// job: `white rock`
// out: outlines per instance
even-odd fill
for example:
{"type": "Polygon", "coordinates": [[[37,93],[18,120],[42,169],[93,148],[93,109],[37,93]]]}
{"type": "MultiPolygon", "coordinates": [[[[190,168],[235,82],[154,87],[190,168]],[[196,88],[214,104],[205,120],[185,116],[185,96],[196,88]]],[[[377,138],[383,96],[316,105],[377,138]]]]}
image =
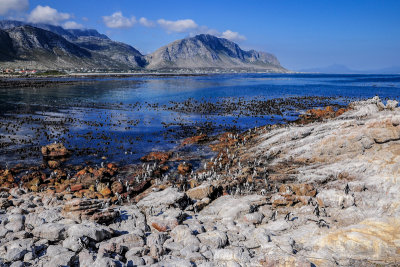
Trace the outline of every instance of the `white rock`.
{"type": "Polygon", "coordinates": [[[8,250],[5,256],[6,261],[11,262],[17,261],[23,259],[25,254],[29,252],[24,248],[12,248],[8,250]]]}
{"type": "Polygon", "coordinates": [[[51,241],[58,241],[66,238],[66,226],[61,224],[55,223],[47,223],[49,224],[44,224],[37,227],[32,231],[32,234],[36,237],[47,239],[51,241]]]}
{"type": "Polygon", "coordinates": [[[200,241],[201,243],[213,248],[222,248],[226,245],[228,240],[227,235],[223,232],[216,230],[215,231],[211,231],[207,232],[197,235],[197,237],[200,241]]]}
{"type": "Polygon", "coordinates": [[[67,232],[69,237],[74,237],[78,238],[86,236],[98,242],[111,237],[111,231],[108,227],[93,223],[87,223],[85,224],[81,223],[83,224],[72,225],[72,226],[68,228],[67,232]]]}
{"type": "Polygon", "coordinates": [[[267,224],[262,226],[265,230],[272,232],[278,232],[286,230],[290,228],[290,224],[285,220],[277,220],[275,221],[271,221],[267,224]]]}
{"type": "Polygon", "coordinates": [[[179,192],[177,188],[170,187],[162,191],[157,192],[153,192],[138,202],[137,205],[138,207],[146,210],[146,213],[149,213],[153,215],[166,211],[171,206],[177,207],[181,207],[185,206],[185,193],[179,192]]]}

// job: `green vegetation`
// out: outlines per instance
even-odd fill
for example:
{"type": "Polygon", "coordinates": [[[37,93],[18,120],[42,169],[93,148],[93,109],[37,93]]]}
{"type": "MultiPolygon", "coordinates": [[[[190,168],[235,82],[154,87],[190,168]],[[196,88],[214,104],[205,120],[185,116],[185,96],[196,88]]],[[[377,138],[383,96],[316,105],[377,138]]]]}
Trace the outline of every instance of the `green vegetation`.
{"type": "Polygon", "coordinates": [[[53,70],[47,70],[47,71],[36,73],[37,76],[57,76],[63,75],[67,74],[63,71],[53,70]]]}

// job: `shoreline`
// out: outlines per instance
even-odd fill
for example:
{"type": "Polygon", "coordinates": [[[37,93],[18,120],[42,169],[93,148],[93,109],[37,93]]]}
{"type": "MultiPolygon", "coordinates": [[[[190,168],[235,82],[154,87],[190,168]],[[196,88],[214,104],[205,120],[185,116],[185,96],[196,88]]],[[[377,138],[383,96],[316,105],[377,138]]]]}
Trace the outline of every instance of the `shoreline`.
{"type": "MultiPolygon", "coordinates": [[[[389,153],[395,158],[400,157],[396,151],[400,148],[400,112],[397,101],[390,101],[385,105],[377,98],[350,104],[349,108],[340,110],[329,108],[309,111],[292,125],[271,125],[250,129],[242,133],[224,133],[214,142],[205,135],[196,136],[182,140],[182,145],[200,144],[209,146],[217,155],[203,162],[197,171],[183,158],[176,157],[172,152],[154,152],[142,158],[143,164],[127,168],[110,163],[99,166],[83,166],[70,173],[57,167],[47,174],[34,168],[20,177],[27,181],[8,192],[2,189],[0,202],[9,222],[5,224],[6,234],[0,244],[0,251],[5,262],[22,261],[40,265],[57,264],[76,266],[84,264],[128,264],[163,266],[170,264],[184,266],[211,264],[234,264],[260,266],[309,265],[328,266],[334,262],[344,266],[358,264],[369,267],[376,263],[395,263],[397,259],[397,245],[381,235],[397,237],[400,211],[395,205],[382,209],[386,205],[399,200],[395,195],[398,189],[393,188],[390,194],[383,194],[382,190],[399,185],[391,183],[398,172],[385,159],[389,153]],[[179,161],[178,169],[168,173],[168,161],[179,161]],[[15,244],[25,240],[35,249],[22,246],[15,250],[15,244]],[[43,193],[25,192],[28,185],[33,188],[43,193]],[[360,241],[354,241],[350,236],[356,232],[360,241]],[[24,236],[16,240],[11,238],[20,232],[24,236]],[[57,258],[49,251],[59,251],[57,258]],[[377,179],[382,174],[388,179],[377,179]]],[[[42,149],[42,154],[50,161],[68,155],[69,151],[58,143],[42,149]]],[[[1,177],[10,183],[12,173],[1,170],[1,177]]]]}

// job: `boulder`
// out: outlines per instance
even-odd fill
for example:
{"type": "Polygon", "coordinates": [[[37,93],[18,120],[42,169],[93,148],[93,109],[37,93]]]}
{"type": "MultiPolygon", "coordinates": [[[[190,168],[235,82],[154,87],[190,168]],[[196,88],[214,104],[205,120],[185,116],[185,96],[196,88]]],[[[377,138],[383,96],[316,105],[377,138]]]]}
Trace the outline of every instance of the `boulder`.
{"type": "Polygon", "coordinates": [[[63,208],[62,214],[67,218],[75,219],[79,221],[88,220],[94,221],[94,222],[103,224],[112,222],[119,216],[119,212],[111,208],[107,209],[102,209],[106,205],[106,201],[102,200],[88,199],[90,200],[80,199],[74,199],[66,202],[63,208]]]}
{"type": "Polygon", "coordinates": [[[5,226],[5,228],[13,232],[17,232],[23,230],[24,228],[25,216],[20,214],[13,214],[9,216],[8,217],[8,222],[5,226]]]}
{"type": "Polygon", "coordinates": [[[55,144],[50,144],[42,147],[41,150],[42,154],[44,157],[53,158],[64,158],[70,155],[70,151],[61,143],[53,143],[55,144]]]}
{"type": "Polygon", "coordinates": [[[184,193],[180,192],[175,188],[170,187],[162,191],[149,193],[149,195],[145,197],[137,203],[138,207],[145,210],[147,214],[152,214],[154,215],[164,211],[171,207],[175,207],[183,209],[187,206],[188,202],[186,195],[184,193]]]}
{"type": "Polygon", "coordinates": [[[238,248],[234,249],[219,249],[215,250],[214,255],[214,261],[224,261],[229,262],[229,261],[238,263],[242,266],[244,266],[248,265],[251,259],[250,254],[248,250],[243,248],[238,248]]]}
{"type": "Polygon", "coordinates": [[[112,228],[118,231],[131,232],[135,230],[135,229],[143,231],[143,232],[147,230],[148,228],[145,215],[142,213],[136,205],[131,205],[129,206],[122,206],[119,211],[120,216],[116,218],[115,223],[108,225],[112,228]]]}
{"type": "Polygon", "coordinates": [[[94,223],[83,223],[79,224],[70,226],[67,231],[69,237],[74,237],[79,238],[84,237],[88,237],[96,241],[97,242],[99,242],[105,239],[109,239],[112,235],[112,230],[107,227],[94,223]]]}
{"type": "Polygon", "coordinates": [[[222,196],[215,200],[201,211],[200,213],[202,216],[207,215],[213,215],[221,219],[229,219],[233,220],[238,219],[245,214],[250,213],[252,208],[262,204],[262,200],[265,199],[263,196],[256,195],[252,195],[240,197],[236,197],[228,195],[226,196],[222,196]]]}
{"type": "Polygon", "coordinates": [[[28,250],[24,248],[13,248],[6,251],[8,252],[5,255],[5,260],[9,262],[19,261],[19,260],[23,259],[26,253],[28,253],[28,250]]]}
{"type": "Polygon", "coordinates": [[[207,183],[203,183],[203,184],[199,186],[188,190],[186,193],[189,198],[197,200],[202,200],[202,199],[210,197],[214,192],[215,189],[213,185],[207,183]]]}
{"type": "Polygon", "coordinates": [[[54,223],[46,223],[48,224],[43,224],[33,229],[32,234],[36,237],[49,240],[52,241],[59,241],[65,239],[66,235],[66,230],[67,226],[62,224],[54,223]]]}
{"type": "Polygon", "coordinates": [[[222,248],[227,245],[228,239],[227,235],[223,232],[222,231],[214,230],[215,231],[211,231],[207,232],[197,235],[197,238],[200,240],[201,244],[207,245],[208,246],[212,248],[222,248]]]}

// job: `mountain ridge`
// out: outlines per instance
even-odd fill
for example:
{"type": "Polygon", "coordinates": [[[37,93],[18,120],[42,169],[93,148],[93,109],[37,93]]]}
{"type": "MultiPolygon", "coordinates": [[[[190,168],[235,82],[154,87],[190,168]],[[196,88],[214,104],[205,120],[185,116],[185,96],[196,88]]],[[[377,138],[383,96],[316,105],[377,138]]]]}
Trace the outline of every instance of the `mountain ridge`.
{"type": "Polygon", "coordinates": [[[252,50],[247,51],[243,50],[235,43],[226,39],[207,34],[202,34],[191,37],[177,40],[158,49],[154,52],[146,56],[149,63],[147,69],[176,69],[180,68],[187,69],[213,69],[211,68],[261,70],[286,71],[280,64],[276,57],[271,54],[263,52],[259,52],[252,50]]]}
{"type": "Polygon", "coordinates": [[[277,58],[269,53],[252,50],[246,51],[241,49],[238,44],[223,38],[219,38],[208,34],[200,34],[195,36],[177,40],[160,48],[148,55],[143,55],[134,47],[124,43],[113,41],[107,36],[94,29],[65,29],[59,26],[44,24],[36,24],[19,21],[3,20],[0,24],[0,67],[6,68],[68,69],[87,68],[123,70],[163,71],[189,70],[187,71],[207,70],[212,71],[217,70],[228,71],[226,70],[245,71],[288,72],[280,64],[277,58]]]}

